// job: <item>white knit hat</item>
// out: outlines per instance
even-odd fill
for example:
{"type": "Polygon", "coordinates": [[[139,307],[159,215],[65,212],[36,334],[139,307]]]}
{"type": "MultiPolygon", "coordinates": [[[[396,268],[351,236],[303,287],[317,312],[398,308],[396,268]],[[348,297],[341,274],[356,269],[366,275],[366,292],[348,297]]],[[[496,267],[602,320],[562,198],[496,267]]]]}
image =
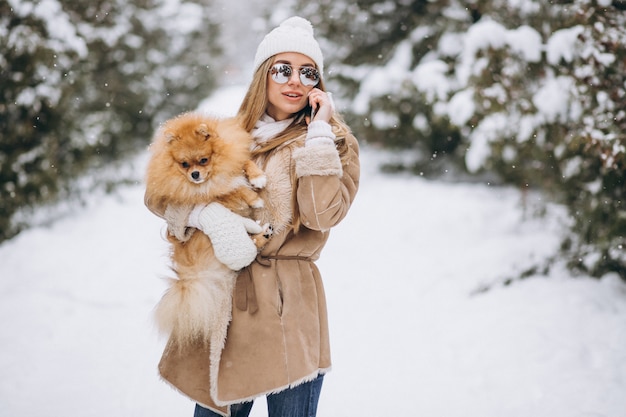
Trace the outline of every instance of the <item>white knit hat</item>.
{"type": "Polygon", "coordinates": [[[320,73],[323,73],[323,56],[318,43],[314,38],[313,27],[309,21],[300,17],[295,16],[287,19],[265,36],[257,49],[254,61],[253,73],[257,70],[263,62],[272,56],[280,53],[289,52],[295,52],[303,54],[312,59],[319,69],[320,73]]]}

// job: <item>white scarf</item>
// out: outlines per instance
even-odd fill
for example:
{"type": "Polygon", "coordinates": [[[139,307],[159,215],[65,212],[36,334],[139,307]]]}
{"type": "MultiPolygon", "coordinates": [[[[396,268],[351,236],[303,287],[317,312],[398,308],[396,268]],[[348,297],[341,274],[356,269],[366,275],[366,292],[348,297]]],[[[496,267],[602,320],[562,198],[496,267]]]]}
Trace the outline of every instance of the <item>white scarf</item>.
{"type": "Polygon", "coordinates": [[[254,148],[257,148],[264,145],[270,140],[274,138],[288,127],[293,122],[293,118],[277,121],[265,113],[257,122],[251,133],[255,140],[254,148]]]}

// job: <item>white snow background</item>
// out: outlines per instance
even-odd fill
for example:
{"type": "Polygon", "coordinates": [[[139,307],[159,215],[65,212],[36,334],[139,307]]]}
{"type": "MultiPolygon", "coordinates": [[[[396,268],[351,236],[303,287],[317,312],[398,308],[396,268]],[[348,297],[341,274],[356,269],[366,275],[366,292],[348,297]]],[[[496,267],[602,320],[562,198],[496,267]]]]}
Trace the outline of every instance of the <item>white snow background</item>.
{"type": "MultiPolygon", "coordinates": [[[[382,175],[377,169],[382,153],[363,146],[361,189],[348,217],[334,231],[319,263],[325,281],[330,315],[333,371],[326,376],[318,413],[319,417],[354,416],[609,417],[626,416],[626,285],[613,275],[599,280],[573,276],[559,267],[548,276],[534,276],[505,287],[497,284],[555,253],[566,219],[559,207],[551,207],[543,219],[530,215],[540,197],[522,195],[515,189],[476,184],[429,181],[419,177],[382,175]],[[476,292],[481,287],[492,284],[490,291],[476,292]]],[[[93,195],[87,205],[47,227],[32,228],[0,246],[0,417],[192,416],[194,404],[159,379],[156,368],[165,341],[156,334],[151,313],[166,285],[160,277],[169,274],[163,221],[149,212],[143,204],[143,185],[139,181],[110,195],[93,195]]],[[[234,112],[243,94],[242,86],[224,88],[200,106],[204,110],[220,114],[234,112]]],[[[253,408],[252,416],[266,416],[262,399],[253,408]]],[[[147,157],[136,160],[137,175],[141,175],[147,157]]]]}

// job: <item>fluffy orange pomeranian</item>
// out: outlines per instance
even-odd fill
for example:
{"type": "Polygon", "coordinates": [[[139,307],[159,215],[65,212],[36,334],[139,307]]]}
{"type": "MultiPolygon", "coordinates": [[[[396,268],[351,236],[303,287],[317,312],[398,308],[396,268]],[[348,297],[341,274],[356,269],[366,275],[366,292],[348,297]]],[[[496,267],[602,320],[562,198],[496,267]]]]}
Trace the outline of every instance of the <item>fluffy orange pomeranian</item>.
{"type": "MultiPolygon", "coordinates": [[[[217,201],[234,212],[243,216],[250,217],[254,208],[262,207],[263,202],[255,190],[265,185],[265,174],[251,161],[250,148],[253,138],[233,119],[221,119],[208,117],[197,113],[185,113],[166,122],[157,132],[150,147],[151,157],[148,163],[146,177],[146,201],[150,207],[188,207],[217,201]]],[[[232,292],[237,274],[219,261],[215,256],[210,239],[201,231],[196,230],[188,240],[182,241],[168,232],[168,239],[172,246],[171,259],[176,278],[169,279],[169,287],[155,308],[157,327],[180,346],[199,341],[209,342],[213,332],[224,333],[231,315],[232,292]]],[[[268,235],[262,233],[251,237],[259,248],[267,242],[268,235]]]]}

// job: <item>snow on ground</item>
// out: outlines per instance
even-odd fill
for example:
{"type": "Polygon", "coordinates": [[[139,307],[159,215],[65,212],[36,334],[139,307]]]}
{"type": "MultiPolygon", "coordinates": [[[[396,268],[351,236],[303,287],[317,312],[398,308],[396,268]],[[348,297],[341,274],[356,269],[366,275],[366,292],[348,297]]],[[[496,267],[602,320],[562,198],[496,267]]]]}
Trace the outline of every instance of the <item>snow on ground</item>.
{"type": "MultiPolygon", "coordinates": [[[[558,268],[548,277],[532,277],[507,287],[496,284],[556,252],[560,238],[562,213],[552,209],[546,218],[534,218],[526,213],[534,207],[533,196],[524,204],[519,191],[476,184],[432,182],[416,177],[382,175],[375,170],[381,154],[369,148],[363,150],[363,174],[360,192],[348,218],[335,229],[319,263],[325,280],[330,314],[334,369],[326,378],[318,415],[322,417],[349,416],[532,417],[626,417],[626,285],[613,276],[602,279],[574,278],[558,268]],[[488,292],[476,292],[485,284],[495,284],[488,292]]],[[[167,246],[163,238],[163,223],[144,207],[141,182],[108,196],[94,196],[88,205],[52,225],[29,230],[0,247],[0,417],[59,417],[192,416],[194,404],[161,382],[155,369],[164,343],[157,335],[150,314],[165,286],[159,277],[167,275],[167,246]]],[[[230,87],[217,96],[220,109],[241,99],[241,88],[230,87]]],[[[253,408],[253,416],[265,415],[262,401],[253,408]]],[[[215,108],[215,99],[201,105],[207,112],[215,108]]],[[[138,173],[143,170],[144,155],[136,161],[138,173]]]]}

